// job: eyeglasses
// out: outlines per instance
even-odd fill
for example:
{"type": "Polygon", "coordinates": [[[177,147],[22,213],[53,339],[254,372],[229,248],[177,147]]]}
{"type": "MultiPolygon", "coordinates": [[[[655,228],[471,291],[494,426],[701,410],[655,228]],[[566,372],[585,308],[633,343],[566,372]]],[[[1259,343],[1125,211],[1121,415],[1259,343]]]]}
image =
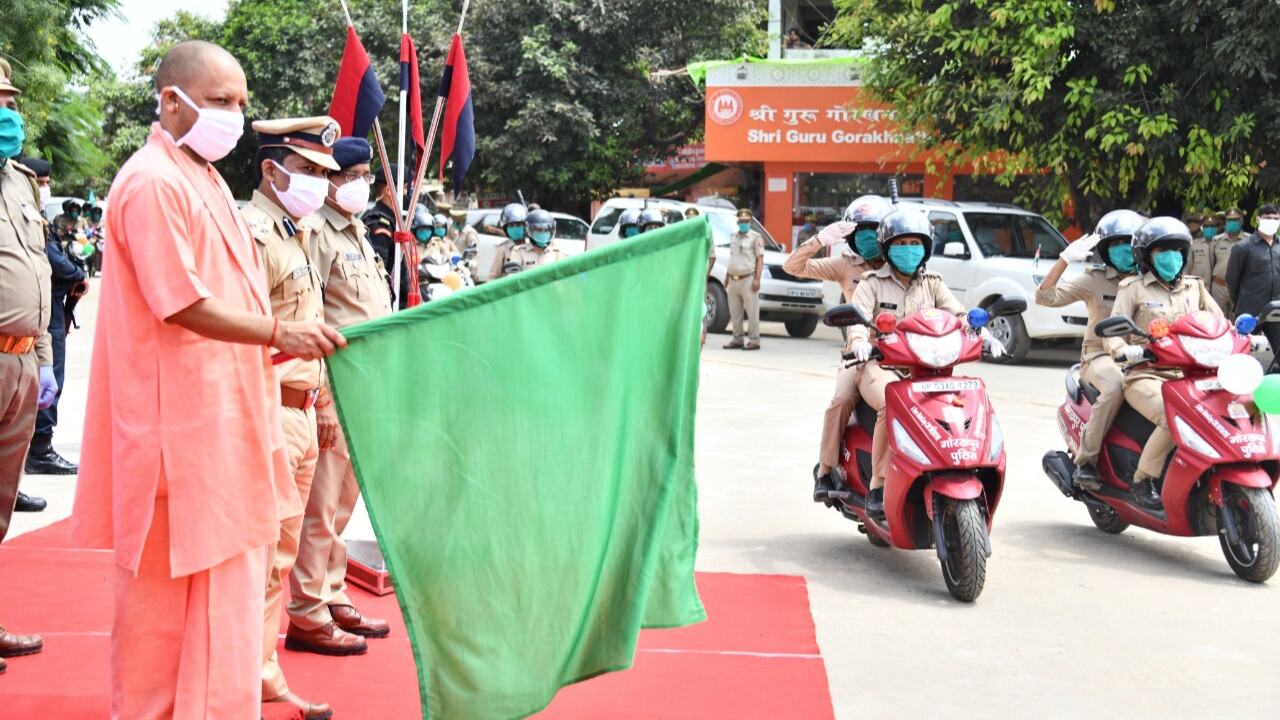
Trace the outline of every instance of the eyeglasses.
{"type": "Polygon", "coordinates": [[[336,177],[341,178],[346,182],[352,182],[358,180],[363,180],[368,183],[372,184],[376,177],[370,173],[357,173],[348,171],[333,174],[336,177]]]}

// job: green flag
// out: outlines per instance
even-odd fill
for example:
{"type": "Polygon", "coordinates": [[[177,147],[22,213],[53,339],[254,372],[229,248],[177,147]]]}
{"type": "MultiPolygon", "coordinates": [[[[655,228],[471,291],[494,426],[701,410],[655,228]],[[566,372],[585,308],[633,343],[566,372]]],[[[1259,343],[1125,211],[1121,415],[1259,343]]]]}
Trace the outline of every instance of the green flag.
{"type": "Polygon", "coordinates": [[[482,720],[524,717],[545,708],[561,686],[631,665],[640,627],[672,627],[706,619],[692,578],[697,541],[694,431],[702,303],[711,233],[701,218],[514,276],[346,331],[351,345],[329,361],[333,390],[367,508],[394,581],[417,661],[424,718],[482,720]]]}

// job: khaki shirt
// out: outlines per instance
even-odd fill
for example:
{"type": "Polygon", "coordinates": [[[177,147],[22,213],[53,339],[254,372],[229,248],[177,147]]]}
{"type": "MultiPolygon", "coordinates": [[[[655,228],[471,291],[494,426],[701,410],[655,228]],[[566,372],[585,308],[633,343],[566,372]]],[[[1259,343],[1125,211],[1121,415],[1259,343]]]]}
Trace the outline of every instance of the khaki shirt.
{"type": "Polygon", "coordinates": [[[728,268],[729,275],[754,275],[758,259],[764,257],[764,241],[762,236],[752,230],[745,234],[735,233],[732,237],[730,245],[730,256],[728,268]]]}
{"type": "Polygon", "coordinates": [[[836,282],[841,288],[845,298],[852,298],[857,284],[864,273],[872,271],[870,267],[864,259],[857,255],[841,255],[824,259],[813,259],[821,249],[823,244],[814,239],[799,245],[784,261],[783,270],[795,276],[836,282]]]}
{"type": "MultiPolygon", "coordinates": [[[[295,223],[284,210],[259,191],[255,190],[250,203],[241,209],[241,213],[259,247],[262,259],[274,317],[282,321],[300,321],[323,322],[325,313],[320,278],[310,261],[306,250],[312,230],[305,218],[295,223]]],[[[303,390],[315,389],[321,385],[322,362],[318,361],[291,360],[276,366],[282,386],[303,390]]]]}
{"type": "Polygon", "coordinates": [[[433,237],[424,246],[420,243],[419,251],[421,260],[429,257],[442,258],[446,261],[453,255],[458,253],[452,241],[447,237],[433,237]]]}
{"type": "Polygon", "coordinates": [[[455,225],[451,224],[448,230],[447,237],[453,243],[458,253],[463,253],[478,242],[478,233],[474,228],[465,226],[459,231],[455,225]]]}
{"type": "Polygon", "coordinates": [[[514,246],[507,252],[502,264],[514,263],[520,266],[522,271],[543,265],[549,264],[565,257],[553,240],[545,249],[541,249],[529,242],[514,246]]]}
{"type": "Polygon", "coordinates": [[[494,249],[494,254],[488,280],[493,280],[504,276],[503,268],[506,262],[508,256],[518,244],[508,238],[501,241],[494,249]]]}
{"type": "Polygon", "coordinates": [[[1213,269],[1211,276],[1214,284],[1226,287],[1225,277],[1231,251],[1236,245],[1251,236],[1243,232],[1234,239],[1224,233],[1216,236],[1212,241],[1213,255],[1213,269]]]}
{"type": "Polygon", "coordinates": [[[1115,269],[1109,266],[1095,266],[1079,276],[1065,282],[1059,282],[1052,287],[1041,284],[1035,295],[1035,303],[1048,307],[1062,307],[1078,301],[1085,302],[1088,314],[1088,324],[1082,348],[1082,360],[1105,352],[1102,338],[1096,335],[1094,328],[1098,322],[1112,315],[1113,308],[1123,276],[1115,269]]]}
{"type": "Polygon", "coordinates": [[[46,222],[40,213],[34,173],[10,160],[0,167],[0,287],[0,334],[15,337],[37,337],[35,348],[39,366],[53,365],[49,331],[51,301],[51,268],[46,253],[46,222]]]}
{"type": "MultiPolygon", "coordinates": [[[[851,302],[859,307],[868,319],[872,319],[881,312],[890,312],[900,320],[921,309],[937,308],[958,315],[965,313],[965,308],[948,288],[939,274],[923,270],[906,285],[902,284],[889,266],[884,265],[873,273],[863,275],[854,292],[851,302]]],[[[849,343],[869,340],[871,330],[864,326],[854,326],[849,329],[848,337],[849,343]]]]}
{"type": "Polygon", "coordinates": [[[341,328],[385,316],[392,312],[388,286],[377,255],[367,240],[365,226],[326,204],[312,219],[313,231],[310,237],[309,255],[315,267],[323,289],[324,321],[330,326],[341,328]]]}
{"type": "MultiPolygon", "coordinates": [[[[1112,316],[1130,317],[1137,326],[1145,331],[1153,319],[1162,318],[1172,321],[1188,313],[1203,310],[1222,316],[1221,309],[1211,296],[1203,280],[1197,277],[1184,275],[1171,287],[1162,282],[1152,271],[1140,276],[1128,278],[1122,281],[1113,309],[1112,316]]],[[[1106,338],[1103,342],[1108,353],[1113,355],[1122,347],[1129,343],[1129,339],[1122,337],[1106,338]]]]}
{"type": "MultiPolygon", "coordinates": [[[[1215,262],[1214,241],[1197,237],[1193,239],[1185,273],[1191,275],[1202,278],[1208,282],[1213,277],[1215,262]]],[[[1225,276],[1225,263],[1221,274],[1225,276]]]]}

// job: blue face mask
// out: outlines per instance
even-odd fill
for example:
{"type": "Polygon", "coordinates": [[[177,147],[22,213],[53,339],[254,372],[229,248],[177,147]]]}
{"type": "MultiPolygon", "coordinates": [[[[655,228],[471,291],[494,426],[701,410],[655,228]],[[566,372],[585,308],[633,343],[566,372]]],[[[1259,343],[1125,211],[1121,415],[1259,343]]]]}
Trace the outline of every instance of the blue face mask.
{"type": "Polygon", "coordinates": [[[1133,271],[1135,262],[1132,246],[1126,243],[1121,242],[1111,245],[1108,249],[1108,256],[1113,265],[1120,271],[1124,273],[1129,273],[1133,271]]]}
{"type": "Polygon", "coordinates": [[[1201,229],[1202,235],[1205,240],[1212,240],[1218,233],[1217,228],[1212,226],[1206,226],[1201,229]]]}
{"type": "Polygon", "coordinates": [[[640,234],[639,226],[628,226],[623,229],[623,236],[627,238],[635,237],[640,234]]]}
{"type": "Polygon", "coordinates": [[[880,258],[880,253],[877,241],[877,230],[864,228],[856,231],[854,235],[854,248],[857,253],[866,260],[875,260],[880,258]]]}
{"type": "Polygon", "coordinates": [[[25,139],[25,125],[21,115],[9,108],[0,108],[0,158],[12,158],[19,155],[25,139]]]}
{"type": "Polygon", "coordinates": [[[1227,220],[1225,224],[1225,229],[1228,234],[1237,234],[1241,232],[1243,228],[1242,220],[1227,220]]]}
{"type": "Polygon", "coordinates": [[[920,245],[893,245],[888,250],[888,259],[898,271],[905,275],[914,275],[924,259],[924,247],[920,245]]]}
{"type": "Polygon", "coordinates": [[[750,231],[750,223],[743,223],[738,223],[738,228],[739,232],[744,234],[750,231]]]}
{"type": "Polygon", "coordinates": [[[419,228],[414,231],[415,238],[420,242],[426,243],[430,240],[433,234],[433,230],[430,228],[419,228]]]}
{"type": "Polygon", "coordinates": [[[1181,253],[1176,251],[1165,251],[1154,256],[1154,267],[1157,275],[1166,282],[1171,282],[1178,276],[1182,269],[1184,264],[1184,259],[1181,253]]]}
{"type": "Polygon", "coordinates": [[[434,233],[436,237],[446,237],[448,228],[443,226],[435,229],[434,233]]]}
{"type": "Polygon", "coordinates": [[[535,231],[530,234],[531,241],[538,247],[547,247],[552,239],[552,233],[549,231],[535,231]]]}
{"type": "Polygon", "coordinates": [[[519,241],[525,239],[525,226],[514,225],[512,226],[508,226],[505,231],[508,238],[515,241],[519,241]]]}

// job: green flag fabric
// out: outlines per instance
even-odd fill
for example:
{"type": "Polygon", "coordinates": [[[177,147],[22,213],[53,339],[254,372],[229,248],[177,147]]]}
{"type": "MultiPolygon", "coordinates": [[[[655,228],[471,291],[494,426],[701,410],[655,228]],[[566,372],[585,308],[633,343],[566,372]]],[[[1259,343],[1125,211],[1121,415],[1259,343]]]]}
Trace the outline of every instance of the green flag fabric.
{"type": "Polygon", "coordinates": [[[423,718],[480,720],[524,717],[543,709],[563,685],[631,666],[640,628],[681,626],[706,619],[693,578],[697,539],[694,431],[703,293],[712,232],[703,217],[494,282],[344,331],[351,344],[329,361],[331,383],[356,472],[408,628],[418,670],[423,718]]]}

